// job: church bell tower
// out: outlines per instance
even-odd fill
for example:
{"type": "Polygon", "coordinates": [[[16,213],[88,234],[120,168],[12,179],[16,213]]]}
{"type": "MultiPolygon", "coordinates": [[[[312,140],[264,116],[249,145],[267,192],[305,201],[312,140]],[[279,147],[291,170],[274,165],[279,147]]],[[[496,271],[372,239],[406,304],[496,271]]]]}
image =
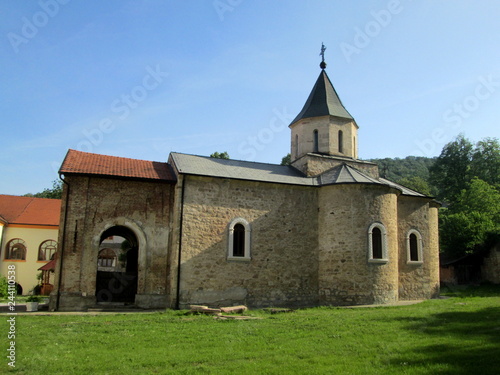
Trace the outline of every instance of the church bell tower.
{"type": "Polygon", "coordinates": [[[354,119],[345,108],[339,98],[325,70],[326,66],[324,55],[326,47],[322,45],[321,52],[322,60],[320,64],[321,72],[303,108],[289,126],[291,130],[291,157],[292,165],[302,171],[307,175],[313,175],[317,172],[308,170],[303,166],[308,164],[306,159],[316,156],[321,157],[335,157],[353,160],[358,159],[357,142],[357,133],[358,127],[354,119]]]}

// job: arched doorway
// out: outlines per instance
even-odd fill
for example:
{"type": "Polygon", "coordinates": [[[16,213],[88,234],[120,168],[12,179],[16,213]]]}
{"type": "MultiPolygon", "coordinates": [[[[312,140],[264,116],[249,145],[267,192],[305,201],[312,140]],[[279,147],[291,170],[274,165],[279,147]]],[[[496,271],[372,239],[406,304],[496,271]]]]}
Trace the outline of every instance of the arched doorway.
{"type": "Polygon", "coordinates": [[[96,259],[97,265],[96,288],[96,298],[98,303],[108,302],[125,303],[134,303],[137,291],[138,271],[138,251],[139,249],[137,237],[130,229],[124,226],[114,226],[103,232],[100,238],[98,258],[96,259]]]}

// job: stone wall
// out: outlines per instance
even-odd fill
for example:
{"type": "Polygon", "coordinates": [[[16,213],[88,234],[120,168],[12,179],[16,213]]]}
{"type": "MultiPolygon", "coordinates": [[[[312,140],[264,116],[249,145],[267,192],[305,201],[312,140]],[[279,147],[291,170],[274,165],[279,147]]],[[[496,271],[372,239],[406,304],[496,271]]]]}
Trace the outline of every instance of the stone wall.
{"type": "Polygon", "coordinates": [[[379,178],[379,173],[377,164],[360,160],[352,159],[341,157],[313,154],[307,154],[296,160],[291,165],[308,176],[317,176],[339,165],[346,164],[361,171],[362,172],[373,178],[379,178]]]}
{"type": "MultiPolygon", "coordinates": [[[[83,310],[95,304],[97,261],[100,240],[104,231],[115,226],[125,227],[135,235],[139,244],[138,267],[138,283],[136,304],[143,307],[168,307],[169,271],[167,260],[169,241],[169,230],[173,193],[173,185],[156,181],[143,181],[69,175],[65,178],[69,185],[69,196],[67,218],[65,222],[68,187],[64,184],[59,243],[63,253],[62,262],[61,284],[57,283],[51,299],[51,308],[56,308],[56,294],[58,288],[61,294],[59,304],[59,310],[83,310]]],[[[59,278],[60,257],[55,280],[59,278]]]]}
{"type": "Polygon", "coordinates": [[[184,176],[185,183],[180,288],[180,308],[192,304],[207,304],[211,306],[246,304],[253,307],[274,306],[307,306],[317,304],[318,275],[317,242],[317,189],[285,185],[193,176],[184,176]],[[251,261],[228,260],[228,226],[234,218],[243,218],[251,225],[251,261]]]}
{"type": "Polygon", "coordinates": [[[415,300],[432,298],[437,296],[439,292],[439,256],[437,206],[427,198],[423,198],[404,196],[400,196],[398,202],[398,225],[399,247],[399,298],[402,300],[415,300]],[[409,258],[407,237],[410,230],[418,231],[422,237],[422,262],[411,262],[409,258]]]}
{"type": "Polygon", "coordinates": [[[357,158],[357,131],[358,127],[354,121],[332,116],[323,116],[319,117],[302,119],[290,126],[291,130],[291,154],[292,160],[296,160],[306,154],[314,152],[314,130],[318,130],[318,152],[322,154],[335,155],[353,158],[357,158]],[[339,145],[338,132],[340,129],[343,133],[343,153],[339,152],[339,145]],[[298,145],[297,142],[297,135],[298,137],[298,145]]]}
{"type": "Polygon", "coordinates": [[[397,238],[397,191],[384,186],[363,184],[345,184],[321,187],[319,194],[319,287],[320,303],[328,305],[351,305],[395,302],[398,298],[398,278],[397,269],[398,261],[397,238]],[[368,233],[370,225],[376,222],[383,224],[387,231],[388,263],[372,263],[368,261],[368,233]]]}

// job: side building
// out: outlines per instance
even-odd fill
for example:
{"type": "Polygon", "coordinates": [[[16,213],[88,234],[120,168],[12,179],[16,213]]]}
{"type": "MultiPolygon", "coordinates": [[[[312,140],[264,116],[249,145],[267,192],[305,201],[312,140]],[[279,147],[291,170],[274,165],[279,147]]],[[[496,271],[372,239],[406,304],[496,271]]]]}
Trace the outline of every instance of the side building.
{"type": "MultiPolygon", "coordinates": [[[[9,267],[14,268],[19,294],[29,294],[38,285],[43,282],[37,276],[42,272],[38,269],[47,264],[54,258],[57,248],[59,218],[61,206],[61,200],[7,195],[0,195],[0,256],[2,260],[0,268],[0,275],[8,276],[9,267]]],[[[49,290],[53,288],[54,277],[49,278],[43,281],[47,284],[44,290],[49,290]]]]}

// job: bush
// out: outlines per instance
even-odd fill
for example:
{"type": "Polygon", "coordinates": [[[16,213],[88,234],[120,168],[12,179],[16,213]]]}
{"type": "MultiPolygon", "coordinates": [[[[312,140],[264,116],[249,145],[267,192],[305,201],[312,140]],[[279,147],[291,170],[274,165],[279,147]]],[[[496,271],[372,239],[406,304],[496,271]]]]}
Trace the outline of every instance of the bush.
{"type": "Polygon", "coordinates": [[[26,302],[39,302],[41,301],[41,297],[34,295],[29,296],[26,300],[26,302]]]}
{"type": "Polygon", "coordinates": [[[0,276],[0,298],[6,298],[8,295],[8,283],[6,277],[2,276],[1,278],[0,276]]]}

